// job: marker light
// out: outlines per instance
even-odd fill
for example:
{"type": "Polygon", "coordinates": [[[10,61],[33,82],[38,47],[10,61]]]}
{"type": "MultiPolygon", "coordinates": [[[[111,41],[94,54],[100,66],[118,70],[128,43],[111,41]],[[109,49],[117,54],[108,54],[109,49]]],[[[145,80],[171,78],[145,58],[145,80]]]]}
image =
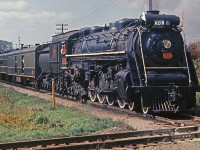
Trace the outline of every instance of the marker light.
{"type": "Polygon", "coordinates": [[[169,60],[173,58],[173,54],[170,52],[163,52],[163,59],[168,60],[169,60]]]}

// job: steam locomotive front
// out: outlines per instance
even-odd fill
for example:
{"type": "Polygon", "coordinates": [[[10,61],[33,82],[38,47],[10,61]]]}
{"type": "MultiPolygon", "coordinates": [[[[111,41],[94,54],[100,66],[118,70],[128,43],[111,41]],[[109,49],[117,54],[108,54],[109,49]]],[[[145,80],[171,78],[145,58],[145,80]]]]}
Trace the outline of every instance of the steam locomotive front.
{"type": "Polygon", "coordinates": [[[141,22],[144,24],[143,28],[141,32],[141,38],[142,48],[144,55],[145,63],[147,67],[163,67],[161,66],[168,67],[175,67],[179,65],[181,60],[184,56],[184,44],[180,29],[178,27],[180,21],[179,17],[172,15],[160,15],[159,16],[158,11],[149,11],[148,13],[141,18],[141,22]]]}
{"type": "MultiPolygon", "coordinates": [[[[141,96],[142,94],[142,108],[150,108],[154,111],[171,111],[175,112],[178,110],[184,110],[190,108],[195,105],[195,91],[192,85],[196,85],[199,83],[195,78],[195,71],[191,68],[194,68],[189,53],[185,50],[184,45],[184,41],[181,32],[181,28],[179,28],[180,21],[179,17],[172,15],[160,15],[158,11],[149,11],[140,18],[140,25],[137,29],[137,33],[134,38],[137,44],[134,47],[136,54],[140,58],[138,63],[141,69],[137,72],[142,72],[142,74],[139,79],[140,79],[140,85],[142,85],[141,96]]],[[[137,82],[133,83],[135,86],[137,82]]],[[[132,76],[133,80],[135,75],[132,76]]]]}

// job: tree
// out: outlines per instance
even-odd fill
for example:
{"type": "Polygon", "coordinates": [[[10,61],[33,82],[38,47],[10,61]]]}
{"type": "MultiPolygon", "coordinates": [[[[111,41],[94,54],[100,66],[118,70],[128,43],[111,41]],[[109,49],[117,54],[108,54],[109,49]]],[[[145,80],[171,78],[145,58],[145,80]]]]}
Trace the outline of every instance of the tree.
{"type": "Polygon", "coordinates": [[[12,43],[10,42],[5,41],[1,40],[0,41],[0,52],[2,52],[7,51],[12,49],[12,43]]]}
{"type": "Polygon", "coordinates": [[[195,43],[190,43],[188,47],[187,48],[188,51],[191,52],[192,60],[193,58],[194,65],[197,71],[199,72],[200,62],[200,49],[197,42],[193,42],[195,43]]]}
{"type": "Polygon", "coordinates": [[[190,43],[188,47],[187,48],[188,51],[191,52],[191,53],[193,60],[197,60],[200,56],[200,53],[197,46],[197,43],[190,43]]]}

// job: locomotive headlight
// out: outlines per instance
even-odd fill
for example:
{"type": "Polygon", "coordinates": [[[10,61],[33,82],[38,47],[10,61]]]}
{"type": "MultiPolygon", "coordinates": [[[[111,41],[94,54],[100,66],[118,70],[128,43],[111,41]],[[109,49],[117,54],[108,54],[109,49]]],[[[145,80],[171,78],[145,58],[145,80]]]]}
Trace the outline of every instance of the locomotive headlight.
{"type": "Polygon", "coordinates": [[[171,48],[172,45],[170,41],[168,40],[163,40],[163,44],[164,48],[168,49],[171,48]]]}

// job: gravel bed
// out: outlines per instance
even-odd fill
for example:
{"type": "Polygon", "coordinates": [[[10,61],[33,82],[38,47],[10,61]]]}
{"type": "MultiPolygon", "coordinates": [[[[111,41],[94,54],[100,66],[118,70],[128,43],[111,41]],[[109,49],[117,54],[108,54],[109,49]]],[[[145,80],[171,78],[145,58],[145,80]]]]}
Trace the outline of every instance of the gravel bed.
{"type": "MultiPolygon", "coordinates": [[[[95,108],[90,106],[90,105],[85,104],[81,104],[75,101],[68,101],[65,99],[60,98],[56,98],[56,103],[62,105],[64,105],[68,107],[73,107],[80,110],[84,112],[86,112],[99,117],[110,118],[114,120],[115,121],[120,121],[124,122],[132,128],[138,131],[141,130],[150,130],[157,129],[168,128],[170,127],[165,127],[162,125],[153,121],[140,118],[136,117],[132,117],[128,115],[124,114],[117,114],[110,111],[99,108],[95,108]]],[[[178,149],[186,150],[190,149],[191,150],[195,150],[200,149],[200,140],[195,140],[197,141],[180,142],[164,144],[159,144],[158,146],[138,147],[138,149],[145,150],[180,150],[178,149]]],[[[15,90],[19,92],[27,94],[31,96],[36,96],[47,101],[51,101],[51,94],[41,93],[25,89],[18,87],[14,87],[15,90]]],[[[105,133],[122,132],[122,130],[118,128],[114,127],[113,128],[106,130],[98,132],[96,134],[105,133]]],[[[13,85],[8,85],[0,82],[0,85],[11,88],[12,87],[13,89],[13,85]]]]}
{"type": "Polygon", "coordinates": [[[138,147],[138,149],[143,150],[200,150],[200,140],[198,139],[196,139],[192,141],[187,140],[189,141],[179,141],[172,143],[163,143],[156,146],[153,146],[141,147],[142,148],[138,147]]]}

